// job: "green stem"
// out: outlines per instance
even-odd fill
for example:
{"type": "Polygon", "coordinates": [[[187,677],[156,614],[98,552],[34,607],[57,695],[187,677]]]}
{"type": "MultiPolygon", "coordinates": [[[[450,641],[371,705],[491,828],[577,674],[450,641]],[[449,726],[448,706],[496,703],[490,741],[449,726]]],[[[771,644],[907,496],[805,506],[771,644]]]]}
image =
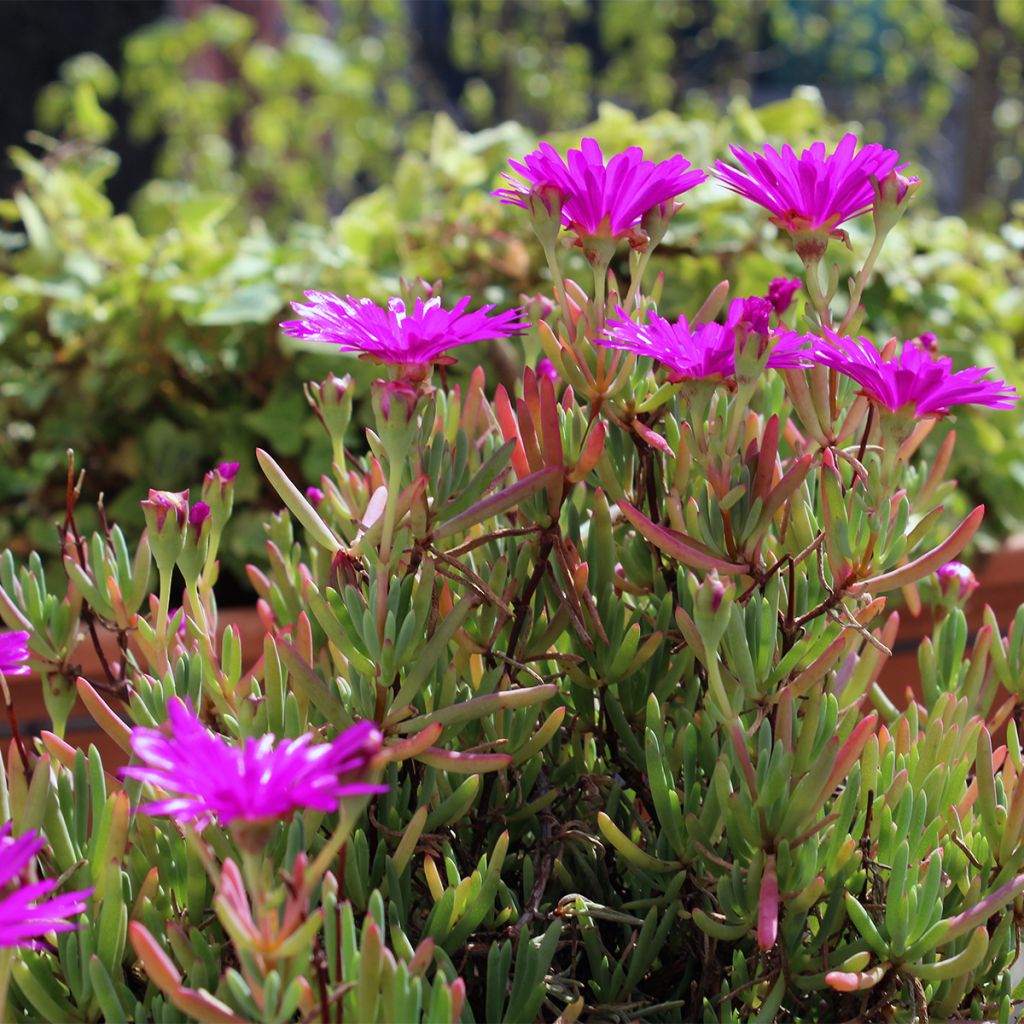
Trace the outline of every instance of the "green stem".
{"type": "Polygon", "coordinates": [[[869,280],[885,239],[885,234],[876,233],[873,240],[872,245],[863,265],[856,276],[854,290],[851,298],[850,305],[838,329],[838,334],[843,335],[849,329],[856,316],[864,290],[869,280]]]}
{"type": "Polygon", "coordinates": [[[401,483],[402,467],[402,459],[397,457],[397,453],[392,453],[390,458],[387,494],[379,553],[381,566],[377,581],[377,614],[378,634],[383,642],[386,623],[389,583],[391,566],[392,546],[397,515],[397,504],[401,483]]]}
{"type": "MultiPolygon", "coordinates": [[[[328,841],[306,870],[306,881],[307,889],[312,890],[317,885],[348,838],[356,821],[369,800],[367,796],[348,798],[339,806],[338,817],[338,824],[328,841]]],[[[343,879],[338,880],[343,884],[343,879]]]]}
{"type": "Polygon", "coordinates": [[[382,565],[386,568],[390,563],[393,538],[397,515],[397,504],[400,491],[402,471],[402,460],[389,452],[389,471],[386,501],[379,552],[382,565]]]}
{"type": "Polygon", "coordinates": [[[608,267],[611,259],[604,261],[599,261],[592,265],[594,281],[595,336],[603,330],[605,319],[605,302],[608,267]]]}
{"type": "Polygon", "coordinates": [[[636,301],[643,278],[651,256],[650,250],[640,254],[635,263],[631,267],[631,281],[624,305],[627,312],[632,312],[633,306],[636,301]]]}
{"type": "Polygon", "coordinates": [[[213,526],[210,531],[208,548],[206,557],[199,581],[199,587],[204,593],[209,591],[213,584],[213,575],[215,571],[218,549],[224,527],[213,526]]]}
{"type": "Polygon", "coordinates": [[[0,1019],[7,1021],[14,1019],[13,1015],[9,1010],[7,999],[14,952],[12,948],[0,949],[0,1019]]]}
{"type": "Polygon", "coordinates": [[[828,302],[821,289],[819,272],[820,262],[816,261],[806,264],[806,277],[808,292],[819,321],[819,325],[824,328],[831,328],[832,324],[830,308],[828,302]]]}
{"type": "Polygon", "coordinates": [[[553,280],[556,298],[560,309],[563,323],[567,325],[571,324],[568,302],[566,296],[564,281],[558,261],[555,246],[547,243],[543,248],[546,261],[553,280]]]}
{"type": "Polygon", "coordinates": [[[717,706],[724,723],[731,722],[735,715],[723,682],[720,671],[717,652],[708,650],[708,660],[706,665],[708,680],[708,695],[713,704],[717,706]]]}
{"type": "Polygon", "coordinates": [[[252,852],[241,849],[242,870],[254,912],[254,919],[259,922],[262,915],[263,897],[267,888],[263,863],[263,859],[252,852]]]}
{"type": "Polygon", "coordinates": [[[724,452],[726,458],[730,458],[736,449],[740,432],[745,425],[746,415],[750,408],[750,401],[757,386],[753,384],[739,386],[736,394],[731,403],[727,419],[727,428],[724,452]]]}
{"type": "Polygon", "coordinates": [[[159,570],[160,579],[156,629],[157,640],[166,656],[168,616],[171,587],[174,572],[173,565],[169,571],[159,570]]]}
{"type": "Polygon", "coordinates": [[[208,634],[209,628],[205,607],[199,593],[198,587],[195,583],[190,587],[186,588],[191,609],[199,624],[204,634],[208,634]]]}

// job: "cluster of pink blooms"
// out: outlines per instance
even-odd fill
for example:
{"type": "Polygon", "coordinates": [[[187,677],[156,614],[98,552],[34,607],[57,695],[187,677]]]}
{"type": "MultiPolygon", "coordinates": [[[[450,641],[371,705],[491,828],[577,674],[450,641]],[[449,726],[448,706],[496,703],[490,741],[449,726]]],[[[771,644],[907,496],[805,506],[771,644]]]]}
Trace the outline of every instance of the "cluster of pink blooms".
{"type": "MultiPolygon", "coordinates": [[[[771,345],[768,368],[793,368],[818,363],[855,380],[868,398],[886,410],[916,416],[942,416],[955,404],[976,404],[998,409],[1011,408],[1019,396],[1003,382],[985,379],[989,369],[954,371],[949,358],[935,358],[934,346],[906,343],[894,358],[866,338],[798,335],[780,322],[801,284],[797,279],[777,278],[771,282],[761,308],[746,300],[744,320],[735,315],[735,302],[725,323],[690,324],[683,316],[673,323],[653,312],[638,324],[620,307],[596,342],[650,357],[665,366],[672,381],[702,379],[732,383],[738,326],[759,337],[759,352],[771,345]],[[771,313],[781,320],[774,330],[767,326],[771,313]]],[[[606,160],[596,140],[586,139],[563,159],[548,142],[510,166],[517,176],[505,174],[506,185],[493,193],[503,202],[535,211],[537,201],[552,215],[557,207],[562,226],[582,240],[604,237],[638,243],[651,217],[670,218],[682,204],[679,197],[705,181],[709,175],[678,155],[661,162],[646,160],[637,146],[606,160]]],[[[902,177],[898,152],[872,144],[858,148],[857,139],[848,133],[831,154],[817,142],[798,156],[787,146],[778,151],[768,145],[759,153],[731,147],[740,169],[718,161],[714,173],[724,185],[767,209],[774,223],[794,235],[836,236],[840,225],[883,204],[902,204],[917,179],[902,177]]],[[[506,338],[528,327],[521,309],[491,315],[492,305],[467,313],[468,296],[446,311],[438,298],[418,300],[410,313],[398,298],[381,308],[369,300],[308,291],[309,302],[293,304],[301,318],[281,324],[291,337],[327,343],[395,367],[400,380],[424,380],[433,364],[450,362],[446,349],[491,339],[506,338]]]]}
{"type": "Polygon", "coordinates": [[[153,785],[173,795],[145,806],[144,810],[151,815],[165,815],[203,827],[214,819],[223,825],[272,823],[306,807],[328,812],[337,810],[341,798],[384,792],[388,787],[364,781],[372,760],[381,749],[382,735],[374,723],[362,722],[350,727],[329,743],[314,743],[311,733],[278,744],[272,734],[247,739],[240,747],[209,731],[191,709],[175,697],[168,704],[168,731],[138,727],[131,731],[131,746],[142,764],[125,767],[121,774],[153,785]]]}

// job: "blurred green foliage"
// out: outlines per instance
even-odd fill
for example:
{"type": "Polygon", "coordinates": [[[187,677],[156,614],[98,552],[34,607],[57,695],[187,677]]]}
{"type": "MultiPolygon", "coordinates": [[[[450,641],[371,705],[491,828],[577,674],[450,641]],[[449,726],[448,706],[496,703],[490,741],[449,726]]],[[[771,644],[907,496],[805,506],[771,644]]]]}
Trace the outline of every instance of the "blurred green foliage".
{"type": "MultiPolygon", "coordinates": [[[[711,117],[732,96],[782,97],[799,84],[814,83],[838,117],[861,121],[868,136],[897,142],[902,150],[946,165],[972,191],[953,206],[980,206],[998,219],[1020,178],[1024,145],[1019,131],[1024,114],[1024,7],[1013,0],[851,0],[841,5],[828,0],[690,0],[684,4],[647,0],[513,2],[509,0],[452,0],[426,4],[389,0],[302,3],[297,0],[265,0],[256,20],[223,4],[210,4],[186,20],[162,20],[130,37],[125,48],[120,94],[131,110],[129,132],[138,140],[159,140],[158,176],[239,192],[247,209],[276,224],[338,212],[348,199],[390,178],[393,161],[408,145],[423,146],[435,111],[445,111],[464,129],[483,129],[505,120],[517,120],[539,133],[572,128],[595,117],[600,101],[611,101],[645,115],[664,109],[711,117]],[[963,145],[966,140],[985,139],[983,155],[963,145]],[[964,167],[981,159],[978,176],[964,167]]],[[[43,92],[38,105],[39,127],[58,136],[68,129],[101,141],[115,128],[98,104],[119,92],[117,75],[91,55],[68,63],[62,79],[43,92]]]]}
{"type": "MultiPolygon", "coordinates": [[[[147,487],[187,487],[220,457],[251,464],[254,445],[268,442],[311,484],[327,466],[327,452],[302,409],[298,381],[341,369],[366,371],[349,357],[302,352],[280,337],[276,325],[305,288],[323,288],[381,299],[397,291],[400,275],[444,280],[446,294],[509,305],[548,286],[523,220],[487,197],[507,159],[532,148],[537,134],[513,121],[469,133],[423,107],[443,102],[417,63],[408,5],[391,0],[339,6],[332,25],[318,8],[281,4],[286,31],[278,46],[259,40],[254,21],[226,7],[212,6],[190,21],[161,21],[128,40],[122,76],[91,54],[75,58],[41,99],[33,152],[13,150],[22,185],[0,208],[9,229],[0,234],[0,418],[0,543],[21,549],[56,546],[49,518],[63,506],[65,448],[75,447],[89,468],[89,492],[103,491],[114,516],[130,528],[142,524],[137,502],[147,487]],[[163,138],[155,177],[138,192],[128,212],[116,212],[105,191],[118,162],[109,145],[117,126],[103,107],[119,92],[131,103],[133,133],[163,138]]],[[[831,5],[609,3],[600,5],[598,40],[581,38],[590,8],[577,2],[511,5],[458,0],[451,5],[452,67],[465,78],[459,117],[479,124],[515,112],[533,124],[563,126],[547,136],[564,146],[590,133],[611,149],[637,143],[656,159],[678,152],[706,168],[730,145],[839,137],[816,90],[801,87],[787,99],[756,109],[740,94],[719,109],[711,92],[690,92],[678,56],[732,46],[739,63],[715,62],[721,88],[752,70],[742,64],[766,30],[763,21],[803,60],[851,50],[857,18],[837,32],[831,5]],[[687,104],[683,114],[665,110],[645,118],[604,102],[594,123],[579,129],[596,92],[628,96],[641,109],[687,104]],[[507,52],[523,58],[513,71],[507,52]]],[[[894,233],[865,302],[875,337],[935,330],[942,349],[961,361],[995,365],[1012,383],[1024,384],[1014,356],[1024,333],[1024,222],[1019,217],[994,235],[955,218],[917,215],[894,233]]],[[[693,216],[680,216],[655,262],[666,275],[663,308],[690,312],[716,281],[727,276],[739,294],[763,292],[772,276],[800,269],[787,244],[769,242],[776,229],[735,198],[710,183],[692,194],[693,216]]],[[[917,107],[901,109],[911,139],[935,127],[949,103],[951,81],[971,56],[941,0],[906,6],[886,45],[916,48],[914,69],[885,64],[904,83],[931,76],[917,107]]],[[[988,528],[997,536],[1024,523],[1024,439],[1015,415],[971,419],[955,470],[966,494],[989,502],[988,528]]],[[[240,521],[226,559],[235,566],[263,541],[255,511],[248,529],[240,521]]],[[[507,378],[522,356],[509,346],[493,351],[495,372],[507,378]]],[[[857,4],[858,13],[894,20],[893,6],[857,4]]],[[[242,473],[240,496],[254,498],[255,474],[242,473]]],[[[849,74],[872,74],[850,55],[849,74]]]]}

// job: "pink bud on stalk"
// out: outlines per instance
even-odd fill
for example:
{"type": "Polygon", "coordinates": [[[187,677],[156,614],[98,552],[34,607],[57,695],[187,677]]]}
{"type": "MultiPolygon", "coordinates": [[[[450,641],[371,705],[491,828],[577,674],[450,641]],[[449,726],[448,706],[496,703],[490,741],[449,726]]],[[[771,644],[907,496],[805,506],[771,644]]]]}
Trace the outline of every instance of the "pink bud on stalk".
{"type": "Polygon", "coordinates": [[[147,498],[140,503],[144,513],[148,529],[150,546],[160,573],[164,575],[171,572],[184,544],[189,511],[189,491],[171,492],[150,489],[147,498]]]}
{"type": "Polygon", "coordinates": [[[942,597],[954,605],[964,605],[978,587],[979,583],[971,569],[963,563],[958,561],[950,561],[939,567],[935,573],[942,597]]]}
{"type": "Polygon", "coordinates": [[[143,509],[149,528],[155,533],[163,533],[167,527],[168,518],[173,512],[172,530],[176,524],[178,530],[184,530],[189,510],[189,491],[173,492],[150,489],[147,498],[140,503],[143,509]]]}

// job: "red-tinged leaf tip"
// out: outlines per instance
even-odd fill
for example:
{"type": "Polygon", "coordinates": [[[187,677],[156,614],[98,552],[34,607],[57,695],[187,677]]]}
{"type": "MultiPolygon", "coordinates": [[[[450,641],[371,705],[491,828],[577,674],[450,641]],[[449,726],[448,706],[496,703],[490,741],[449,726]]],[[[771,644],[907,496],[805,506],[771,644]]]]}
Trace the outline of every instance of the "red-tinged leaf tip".
{"type": "Polygon", "coordinates": [[[929,575],[947,562],[952,561],[969,543],[978,529],[984,517],[985,505],[978,505],[941,544],[913,561],[887,573],[860,581],[850,588],[855,595],[865,591],[884,592],[916,582],[929,575]]]}
{"type": "Polygon", "coordinates": [[[738,575],[747,572],[747,566],[725,561],[707,550],[703,545],[686,535],[654,523],[626,501],[620,501],[618,505],[624,516],[648,541],[673,558],[689,567],[707,572],[714,570],[727,575],[738,575]]]}
{"type": "Polygon", "coordinates": [[[179,987],[182,979],[180,974],[172,961],[145,926],[134,920],[128,924],[129,938],[136,953],[150,978],[160,989],[166,993],[179,987]]]}
{"type": "Polygon", "coordinates": [[[673,454],[671,447],[665,438],[636,419],[632,424],[634,431],[645,441],[651,446],[669,455],[673,454]]]}
{"type": "Polygon", "coordinates": [[[766,860],[764,871],[762,875],[759,901],[757,935],[759,947],[763,950],[771,949],[777,940],[779,909],[779,899],[778,880],[773,856],[769,856],[766,860]]]}

